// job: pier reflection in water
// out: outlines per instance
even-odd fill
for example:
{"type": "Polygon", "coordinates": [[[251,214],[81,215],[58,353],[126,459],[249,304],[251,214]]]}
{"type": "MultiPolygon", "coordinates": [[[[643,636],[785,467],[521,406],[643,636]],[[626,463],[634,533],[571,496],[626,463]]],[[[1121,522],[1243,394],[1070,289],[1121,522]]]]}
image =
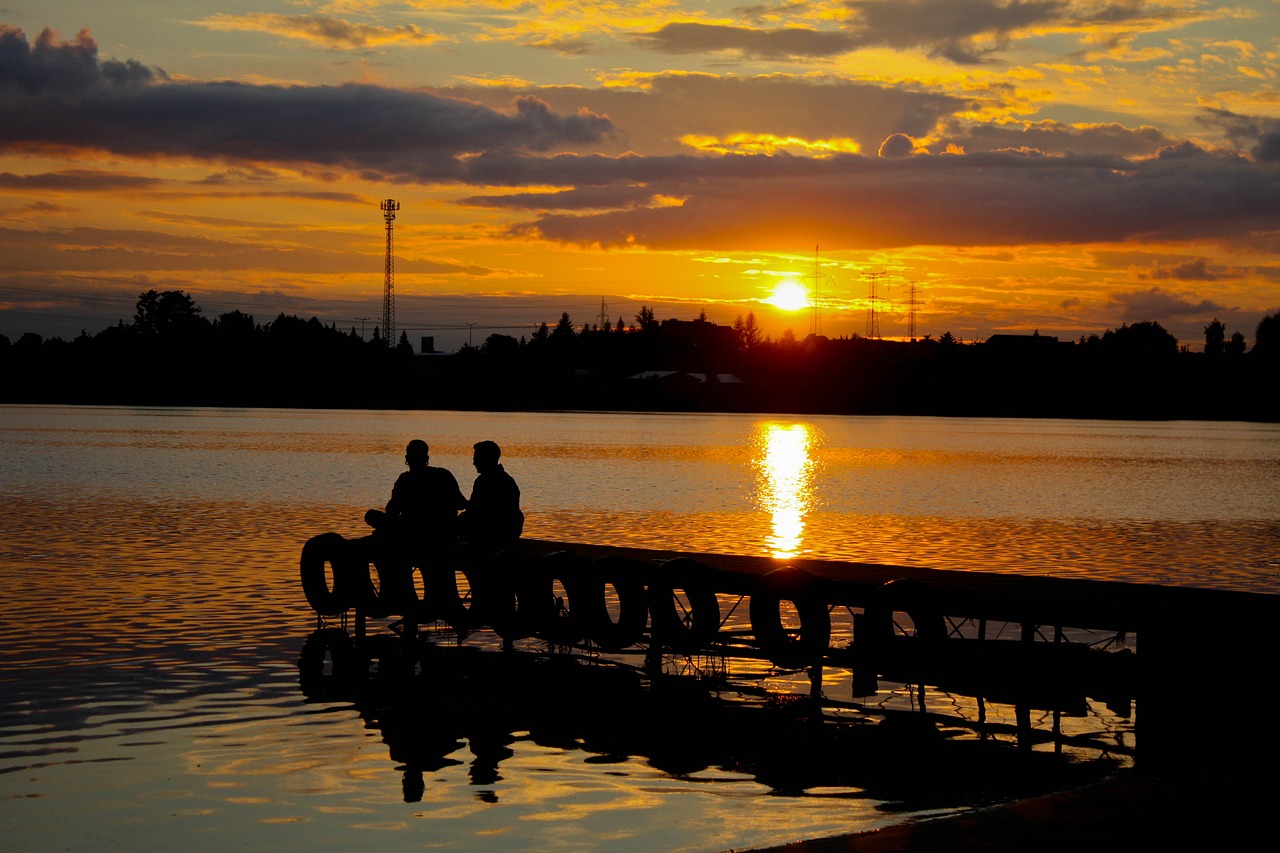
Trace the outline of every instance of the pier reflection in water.
{"type": "Polygon", "coordinates": [[[299,662],[301,688],[310,701],[350,701],[370,728],[378,731],[403,774],[403,796],[408,803],[431,798],[430,785],[459,786],[463,767],[475,799],[497,803],[504,795],[504,764],[514,773],[528,772],[531,748],[583,752],[586,762],[618,777],[645,776],[652,770],[691,785],[735,788],[743,796],[753,788],[773,796],[846,800],[884,813],[950,811],[1038,794],[1098,778],[1128,763],[1131,746],[1117,730],[1063,735],[1060,726],[1036,725],[1058,715],[1021,709],[1017,723],[985,718],[982,704],[934,692],[939,705],[932,714],[923,709],[923,691],[905,690],[898,708],[887,702],[869,714],[844,703],[844,713],[804,696],[762,690],[745,683],[671,676],[650,680],[638,670],[594,656],[486,651],[478,646],[453,647],[449,634],[436,634],[444,644],[383,634],[356,644],[342,629],[323,627],[308,637],[299,662]],[[1063,761],[1064,746],[1078,758],[1090,753],[1092,761],[1063,761]]]}

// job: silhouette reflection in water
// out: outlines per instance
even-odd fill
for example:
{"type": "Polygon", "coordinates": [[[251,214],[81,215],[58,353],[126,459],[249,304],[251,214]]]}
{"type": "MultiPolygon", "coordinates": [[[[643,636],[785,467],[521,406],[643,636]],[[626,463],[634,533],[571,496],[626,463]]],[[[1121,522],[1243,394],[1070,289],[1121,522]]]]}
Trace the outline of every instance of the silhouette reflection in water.
{"type": "Polygon", "coordinates": [[[841,797],[878,800],[883,811],[965,808],[1034,795],[1098,779],[1120,768],[1120,760],[1108,757],[1076,762],[1053,752],[1021,749],[1009,740],[980,737],[943,717],[914,711],[883,711],[873,714],[828,715],[808,698],[689,677],[649,677],[636,668],[562,654],[487,651],[469,646],[438,646],[425,637],[372,636],[358,645],[339,627],[317,629],[305,642],[299,663],[301,688],[310,701],[350,701],[369,728],[379,731],[393,760],[403,768],[405,801],[420,802],[426,790],[426,774],[461,763],[457,754],[465,745],[472,755],[468,774],[479,801],[499,802],[503,765],[525,741],[546,748],[587,753],[584,764],[616,765],[637,757],[674,779],[686,779],[711,768],[750,776],[768,795],[841,797]]]}

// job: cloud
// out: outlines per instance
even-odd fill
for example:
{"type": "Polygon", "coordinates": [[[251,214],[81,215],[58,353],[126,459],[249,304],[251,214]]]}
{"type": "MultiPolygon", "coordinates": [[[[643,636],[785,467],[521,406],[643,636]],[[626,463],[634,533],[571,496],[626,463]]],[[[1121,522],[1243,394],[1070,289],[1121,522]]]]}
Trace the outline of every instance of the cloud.
{"type": "Polygon", "coordinates": [[[62,171],[30,175],[19,175],[7,172],[0,173],[0,188],[19,190],[73,192],[117,192],[122,190],[154,188],[164,183],[159,179],[144,176],[83,169],[71,169],[62,171]]]}
{"type": "Polygon", "coordinates": [[[1188,297],[1155,287],[1149,289],[1109,294],[1108,299],[1124,307],[1124,317],[1145,319],[1212,314],[1216,312],[1220,313],[1228,310],[1227,306],[1206,299],[1196,302],[1190,301],[1195,297],[1188,297]]]}
{"type": "Polygon", "coordinates": [[[921,139],[935,132],[942,121],[979,108],[981,100],[935,92],[894,88],[827,77],[805,77],[781,74],[740,77],[699,73],[668,73],[645,76],[636,81],[642,88],[607,86],[589,91],[578,87],[459,87],[434,91],[444,96],[467,99],[498,108],[515,96],[535,95],[560,113],[585,107],[612,120],[615,133],[595,150],[616,155],[632,150],[661,155],[688,150],[680,139],[691,136],[726,139],[748,133],[803,140],[853,139],[862,150],[874,150],[890,133],[901,132],[921,139]]]}
{"type": "Polygon", "coordinates": [[[87,30],[80,30],[74,41],[58,43],[56,32],[46,28],[39,34],[34,45],[29,45],[22,29],[0,24],[0,100],[6,101],[15,96],[80,96],[110,90],[132,89],[150,83],[164,73],[146,67],[133,60],[122,62],[114,60],[99,61],[97,46],[87,30]]]}
{"type": "MultiPolygon", "coordinates": [[[[741,250],[782,248],[818,242],[835,250],[934,245],[940,246],[1105,243],[1137,238],[1170,240],[1231,239],[1255,231],[1271,231],[1280,219],[1280,173],[1235,157],[1200,156],[1175,160],[1128,161],[1111,158],[1025,156],[1013,153],[987,153],[978,155],[918,156],[896,159],[841,155],[822,160],[782,157],[665,158],[605,158],[573,167],[579,177],[588,174],[596,185],[612,179],[645,182],[653,192],[685,200],[682,205],[577,215],[547,214],[518,225],[514,233],[562,242],[612,247],[637,246],[664,249],[741,250]]],[[[547,157],[539,163],[549,169],[574,165],[547,157]]],[[[517,164],[505,163],[502,172],[517,174],[517,164]]]]}
{"type": "MultiPolygon", "coordinates": [[[[1015,37],[1052,32],[1081,32],[1098,41],[1131,41],[1134,30],[1168,25],[1169,21],[1190,13],[1169,9],[1166,4],[1129,0],[897,0],[843,0],[849,15],[840,30],[822,30],[800,26],[765,28],[686,22],[669,23],[656,30],[634,37],[636,44],[651,50],[675,54],[734,51],[753,58],[802,60],[827,58],[866,48],[888,48],[901,51],[924,50],[930,55],[966,65],[982,62],[1009,46],[1015,37]],[[1106,32],[1119,26],[1121,32],[1106,32]]],[[[754,6],[738,10],[748,20],[774,21],[793,9],[754,6]]]]}
{"type": "Polygon", "coordinates": [[[338,86],[259,86],[227,82],[197,83],[158,82],[139,65],[98,61],[96,44],[83,32],[74,43],[57,44],[47,29],[30,49],[21,31],[9,28],[0,33],[0,147],[19,148],[75,147],[141,157],[164,156],[193,157],[221,162],[309,164],[347,169],[372,176],[424,181],[453,179],[462,173],[465,157],[487,150],[545,151],[595,143],[613,130],[609,119],[583,110],[568,115],[553,112],[546,103],[531,96],[518,97],[505,112],[439,95],[354,84],[338,86]]]}
{"type": "Polygon", "coordinates": [[[665,53],[682,54],[725,51],[736,51],[753,58],[774,59],[829,57],[849,52],[857,47],[856,41],[847,33],[835,31],[822,31],[801,27],[766,29],[684,22],[668,23],[656,31],[635,37],[635,42],[642,47],[665,53]]]}
{"type": "Polygon", "coordinates": [[[265,13],[254,13],[239,15],[219,13],[196,22],[210,30],[262,32],[308,42],[332,49],[363,49],[391,44],[429,45],[445,40],[443,36],[422,30],[413,24],[390,27],[354,23],[323,14],[298,15],[293,16],[265,13]]]}
{"type": "Polygon", "coordinates": [[[993,54],[1008,47],[1012,39],[1023,34],[1076,31],[1097,34],[1099,28],[1120,26],[1129,29],[1164,25],[1183,14],[1162,4],[1132,0],[1103,0],[1099,2],[1056,0],[887,0],[844,0],[844,5],[851,13],[846,25],[860,47],[887,47],[899,50],[925,49],[932,56],[946,58],[958,64],[973,64],[987,60],[993,54]]]}
{"type": "Polygon", "coordinates": [[[1208,259],[1201,257],[1168,266],[1156,265],[1152,271],[1139,273],[1139,277],[1157,280],[1201,281],[1216,281],[1221,277],[1208,269],[1208,259]]]}
{"type": "Polygon", "coordinates": [[[1197,120],[1204,126],[1219,129],[1235,144],[1244,146],[1254,142],[1251,152],[1255,159],[1261,162],[1280,162],[1280,119],[1263,117],[1240,115],[1223,109],[1209,108],[1197,120]]]}
{"type": "Polygon", "coordinates": [[[899,158],[911,156],[915,150],[915,142],[908,134],[896,133],[887,137],[878,149],[878,156],[888,158],[899,158]]]}
{"type": "Polygon", "coordinates": [[[952,121],[935,137],[939,150],[947,145],[954,145],[969,151],[1013,150],[1017,149],[1036,150],[1046,154],[1088,153],[1130,157],[1152,156],[1161,149],[1176,145],[1179,141],[1159,129],[1146,125],[1132,128],[1116,123],[1067,124],[1051,120],[1031,122],[995,124],[968,124],[952,121]]]}

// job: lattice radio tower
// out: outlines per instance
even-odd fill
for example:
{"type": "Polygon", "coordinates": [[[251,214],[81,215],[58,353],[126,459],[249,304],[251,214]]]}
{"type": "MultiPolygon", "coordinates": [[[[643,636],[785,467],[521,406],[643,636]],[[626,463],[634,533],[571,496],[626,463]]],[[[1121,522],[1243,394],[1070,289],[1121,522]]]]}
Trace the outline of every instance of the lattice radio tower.
{"type": "Polygon", "coordinates": [[[887,277],[887,272],[882,271],[863,273],[868,282],[868,305],[865,334],[867,338],[879,339],[881,337],[878,312],[878,287],[887,277]]]}
{"type": "Polygon", "coordinates": [[[401,204],[396,199],[386,199],[379,204],[385,218],[386,236],[386,248],[383,299],[382,328],[383,344],[388,347],[395,347],[395,319],[394,270],[393,247],[394,221],[401,204]]]}
{"type": "Polygon", "coordinates": [[[832,277],[821,273],[818,252],[818,246],[815,246],[814,268],[812,273],[804,277],[803,281],[807,282],[811,301],[812,313],[811,334],[817,337],[821,329],[820,304],[820,295],[823,287],[832,283],[832,277]]]}

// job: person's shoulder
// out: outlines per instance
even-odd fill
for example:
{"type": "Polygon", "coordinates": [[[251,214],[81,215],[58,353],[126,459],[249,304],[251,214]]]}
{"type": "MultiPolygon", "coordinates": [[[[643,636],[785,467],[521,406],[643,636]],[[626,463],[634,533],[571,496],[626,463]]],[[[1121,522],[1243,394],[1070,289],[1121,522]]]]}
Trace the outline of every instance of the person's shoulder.
{"type": "Polygon", "coordinates": [[[456,478],[450,470],[442,467],[430,466],[427,470],[432,473],[430,475],[442,479],[446,479],[456,483],[456,478]]]}

